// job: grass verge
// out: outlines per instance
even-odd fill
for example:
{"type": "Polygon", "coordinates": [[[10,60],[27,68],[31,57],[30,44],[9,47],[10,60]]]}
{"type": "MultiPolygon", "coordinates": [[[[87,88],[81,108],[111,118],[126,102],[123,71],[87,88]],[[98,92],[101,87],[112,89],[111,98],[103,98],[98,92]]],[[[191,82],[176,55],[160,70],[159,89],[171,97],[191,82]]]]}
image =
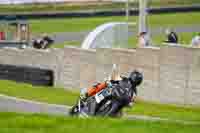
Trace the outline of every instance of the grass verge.
{"type": "Polygon", "coordinates": [[[0,80],[0,94],[4,94],[10,96],[12,96],[25,99],[38,101],[50,103],[55,104],[69,105],[73,105],[75,103],[78,96],[78,93],[70,91],[65,90],[60,88],[44,87],[40,86],[33,86],[29,84],[18,83],[9,81],[4,81],[0,80]]]}
{"type": "MultiPolygon", "coordinates": [[[[110,22],[114,22],[126,21],[126,18],[122,16],[118,16],[120,17],[101,17],[87,18],[83,18],[63,19],[58,19],[32,20],[30,21],[31,25],[31,29],[33,33],[47,33],[66,32],[74,32],[87,31],[95,29],[98,26],[105,23],[110,22]]],[[[153,28],[158,27],[156,28],[163,27],[171,27],[173,28],[179,26],[196,25],[200,24],[200,20],[196,19],[200,17],[200,13],[195,12],[197,13],[178,13],[170,14],[154,15],[150,15],[149,18],[149,25],[153,28]]],[[[138,17],[136,16],[131,16],[129,22],[138,22],[138,17]]]]}
{"type": "Polygon", "coordinates": [[[65,42],[60,44],[55,44],[51,45],[51,48],[65,48],[65,46],[70,46],[68,45],[73,46],[78,46],[78,48],[81,44],[81,42],[75,41],[67,41],[69,42],[65,42]]]}
{"type": "Polygon", "coordinates": [[[199,122],[200,124],[200,116],[199,111],[200,113],[200,109],[199,107],[183,106],[182,107],[180,106],[175,105],[163,104],[147,102],[140,101],[138,100],[133,108],[129,109],[125,109],[125,112],[129,114],[140,115],[155,117],[166,118],[172,120],[179,120],[192,121],[199,122]]]}
{"type": "MultiPolygon", "coordinates": [[[[88,2],[86,3],[79,3],[75,4],[71,3],[51,3],[41,4],[43,3],[30,4],[12,5],[0,5],[0,9],[1,13],[16,13],[33,12],[59,12],[74,11],[78,11],[93,10],[91,11],[99,10],[103,10],[118,9],[122,9],[125,7],[123,3],[119,3],[103,2],[98,3],[96,2],[92,2],[88,3],[88,2]]],[[[138,4],[136,3],[131,3],[132,7],[134,7],[138,4]]]]}
{"type": "MultiPolygon", "coordinates": [[[[0,12],[3,13],[17,13],[23,12],[21,13],[28,12],[46,12],[65,11],[71,11],[90,10],[96,10],[115,9],[121,9],[125,8],[125,4],[124,3],[106,2],[91,2],[89,3],[80,3],[76,4],[68,3],[60,3],[40,4],[34,3],[36,4],[16,5],[12,4],[8,5],[0,5],[0,12]]],[[[164,0],[151,0],[149,4],[150,7],[157,7],[176,6],[182,6],[189,5],[200,4],[199,0],[168,0],[162,1],[164,0]]],[[[130,0],[130,7],[134,8],[138,8],[138,0],[130,0]]]]}
{"type": "Polygon", "coordinates": [[[128,133],[132,132],[145,133],[170,133],[174,132],[179,133],[193,133],[198,132],[199,129],[200,131],[200,126],[198,125],[187,125],[174,123],[160,122],[154,122],[134,120],[113,119],[103,118],[82,119],[78,118],[60,117],[32,114],[34,115],[30,115],[11,113],[0,113],[0,132],[3,133],[57,133],[73,133],[75,132],[80,133],[78,132],[85,133],[103,133],[101,132],[108,133],[128,133]]]}

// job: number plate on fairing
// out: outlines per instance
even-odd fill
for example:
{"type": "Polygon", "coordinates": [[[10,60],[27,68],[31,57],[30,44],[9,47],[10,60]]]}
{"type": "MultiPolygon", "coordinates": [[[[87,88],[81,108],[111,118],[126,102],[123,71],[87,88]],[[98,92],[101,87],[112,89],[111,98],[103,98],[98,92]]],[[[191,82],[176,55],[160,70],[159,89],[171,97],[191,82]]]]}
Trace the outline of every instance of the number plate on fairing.
{"type": "Polygon", "coordinates": [[[104,97],[101,93],[100,95],[96,95],[95,98],[97,103],[100,103],[104,98],[104,97]]]}
{"type": "Polygon", "coordinates": [[[103,99],[109,95],[109,92],[106,90],[102,90],[102,91],[96,94],[95,97],[97,103],[100,103],[103,99]]]}

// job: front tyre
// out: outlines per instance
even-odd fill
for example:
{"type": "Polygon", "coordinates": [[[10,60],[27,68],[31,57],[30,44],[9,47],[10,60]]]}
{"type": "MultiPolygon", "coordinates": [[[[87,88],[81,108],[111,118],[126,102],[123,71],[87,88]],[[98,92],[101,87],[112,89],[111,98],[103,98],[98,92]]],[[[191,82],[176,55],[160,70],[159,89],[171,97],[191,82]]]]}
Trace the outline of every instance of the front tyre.
{"type": "Polygon", "coordinates": [[[73,116],[77,116],[78,114],[78,106],[76,105],[72,107],[69,112],[69,115],[73,116]]]}

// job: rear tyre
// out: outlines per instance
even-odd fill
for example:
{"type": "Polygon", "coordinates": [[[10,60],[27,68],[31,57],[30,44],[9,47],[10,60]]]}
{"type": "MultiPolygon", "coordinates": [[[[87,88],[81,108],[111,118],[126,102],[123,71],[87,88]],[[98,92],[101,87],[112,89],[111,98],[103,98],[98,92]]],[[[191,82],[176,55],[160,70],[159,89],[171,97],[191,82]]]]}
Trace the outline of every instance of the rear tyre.
{"type": "Polygon", "coordinates": [[[119,111],[119,107],[118,103],[110,100],[105,100],[107,101],[103,101],[99,106],[96,112],[97,117],[98,116],[102,116],[104,117],[108,116],[112,117],[116,117],[119,111]]]}

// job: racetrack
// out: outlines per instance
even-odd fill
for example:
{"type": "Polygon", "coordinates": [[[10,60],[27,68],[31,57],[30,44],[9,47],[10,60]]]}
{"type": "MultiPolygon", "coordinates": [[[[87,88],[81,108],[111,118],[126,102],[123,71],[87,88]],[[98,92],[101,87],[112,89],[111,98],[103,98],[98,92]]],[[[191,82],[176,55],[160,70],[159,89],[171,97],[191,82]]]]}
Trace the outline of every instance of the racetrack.
{"type": "MultiPolygon", "coordinates": [[[[72,107],[64,105],[50,104],[28,100],[13,97],[0,94],[0,112],[6,112],[29,113],[37,113],[55,115],[68,116],[69,114],[69,109],[72,107]]],[[[191,125],[200,125],[200,123],[198,122],[181,120],[164,118],[156,117],[145,116],[139,115],[125,115],[123,118],[130,120],[136,120],[155,121],[160,121],[176,123],[191,125]]]]}
{"type": "Polygon", "coordinates": [[[12,96],[1,95],[0,93],[0,112],[14,112],[35,113],[51,114],[58,115],[68,115],[69,110],[70,106],[61,105],[53,104],[49,104],[40,102],[30,101],[32,100],[27,100],[19,98],[11,97],[12,96]]]}
{"type": "MultiPolygon", "coordinates": [[[[68,32],[56,33],[51,35],[54,40],[55,40],[55,44],[62,43],[69,41],[77,41],[82,42],[86,37],[89,33],[91,31],[85,31],[81,32],[68,32]]],[[[200,30],[200,25],[190,25],[184,26],[186,25],[181,25],[179,26],[174,28],[174,30],[178,33],[188,33],[199,32],[200,30]]],[[[155,28],[150,29],[150,32],[152,36],[160,35],[161,34],[165,34],[165,29],[169,27],[157,27],[155,28]]],[[[137,34],[137,29],[131,30],[133,29],[130,29],[129,34],[130,37],[132,37],[137,34]]]]}

